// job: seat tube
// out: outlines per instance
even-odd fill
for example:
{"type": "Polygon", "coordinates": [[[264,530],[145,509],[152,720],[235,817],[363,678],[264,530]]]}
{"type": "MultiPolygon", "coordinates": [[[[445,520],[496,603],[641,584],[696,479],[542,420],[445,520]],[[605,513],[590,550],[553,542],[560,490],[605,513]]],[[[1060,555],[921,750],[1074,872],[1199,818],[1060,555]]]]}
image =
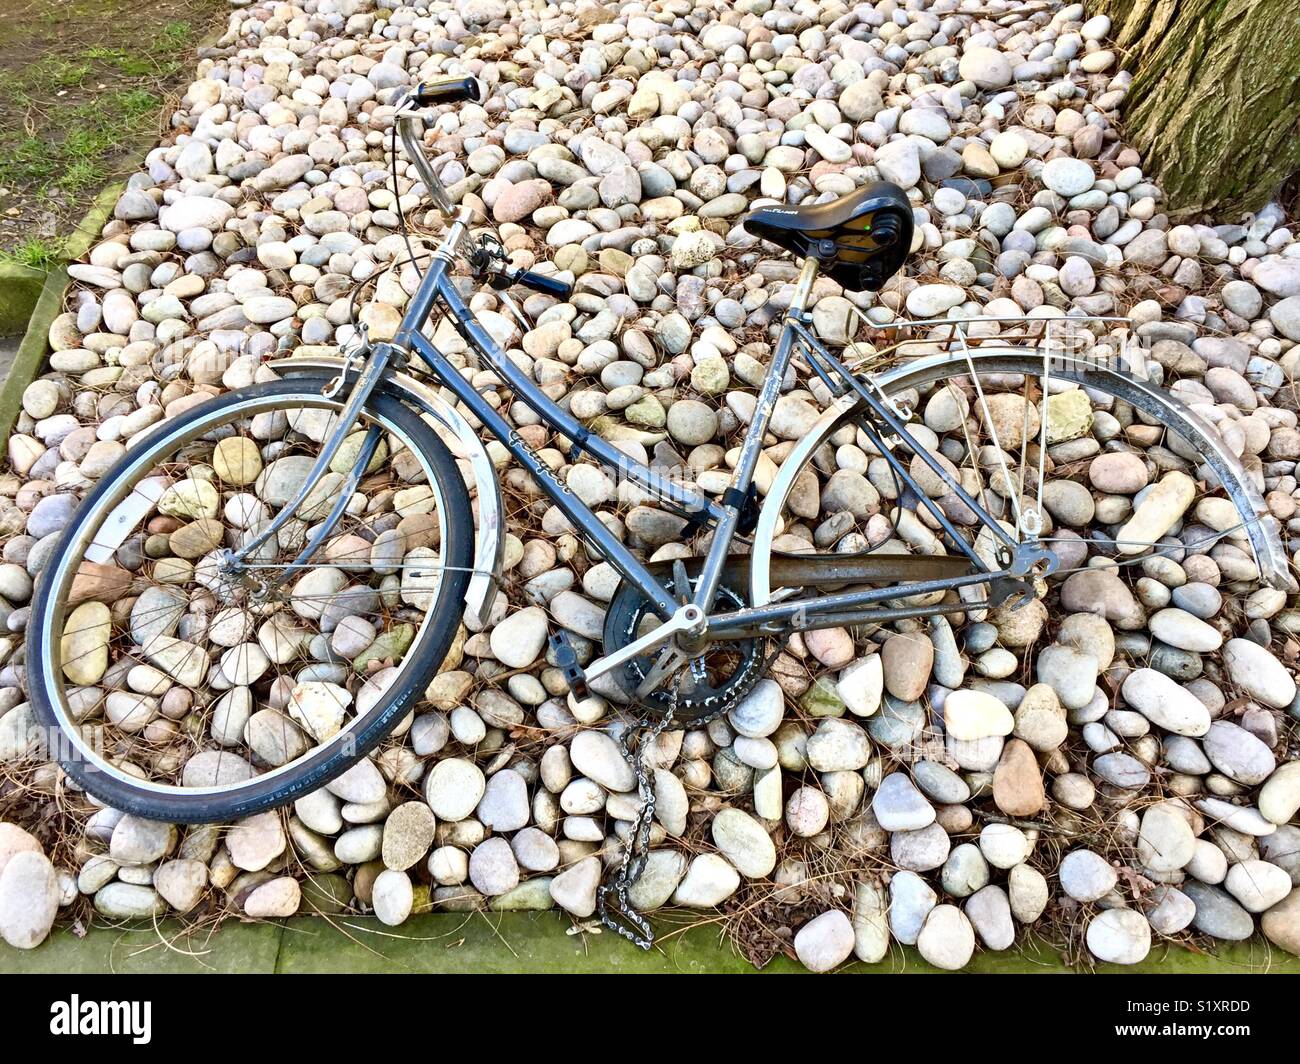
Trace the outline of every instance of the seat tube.
{"type": "Polygon", "coordinates": [[[804,260],[800,275],[797,280],[788,313],[795,316],[801,316],[806,309],[808,300],[811,294],[812,285],[816,277],[818,264],[816,259],[809,257],[804,260]]]}
{"type": "MultiPolygon", "coordinates": [[[[743,441],[735,470],[728,491],[748,492],[761,452],[763,440],[792,354],[795,336],[794,331],[787,322],[784,326],[762,384],[751,422],[743,441]]],[[[739,520],[741,510],[735,501],[727,502],[724,495],[723,514],[717,524],[708,554],[697,581],[694,602],[707,614],[711,608],[739,520]]],[[[803,314],[817,273],[817,261],[810,257],[805,259],[786,317],[798,318],[803,314]]]]}

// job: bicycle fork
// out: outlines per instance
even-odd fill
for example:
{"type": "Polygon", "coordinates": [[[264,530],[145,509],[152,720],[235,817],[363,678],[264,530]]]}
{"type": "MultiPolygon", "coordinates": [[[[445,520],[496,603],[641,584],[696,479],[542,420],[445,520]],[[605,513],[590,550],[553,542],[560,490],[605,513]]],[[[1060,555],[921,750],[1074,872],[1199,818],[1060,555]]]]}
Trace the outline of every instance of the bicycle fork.
{"type": "MultiPolygon", "coordinates": [[[[323,393],[329,398],[345,387],[348,366],[361,360],[362,368],[333,429],[329,433],[312,467],[292,498],[247,542],[236,550],[224,552],[223,564],[235,573],[243,570],[248,559],[282,530],[295,515],[327,471],[355,426],[369,398],[381,381],[392,359],[393,347],[385,343],[365,348],[342,365],[337,380],[323,393]]],[[[367,429],[354,464],[340,488],[328,514],[316,527],[298,555],[279,572],[262,581],[266,590],[283,584],[295,570],[304,566],[321,547],[340,521],[361,479],[374,457],[383,432],[377,424],[367,429]]]]}

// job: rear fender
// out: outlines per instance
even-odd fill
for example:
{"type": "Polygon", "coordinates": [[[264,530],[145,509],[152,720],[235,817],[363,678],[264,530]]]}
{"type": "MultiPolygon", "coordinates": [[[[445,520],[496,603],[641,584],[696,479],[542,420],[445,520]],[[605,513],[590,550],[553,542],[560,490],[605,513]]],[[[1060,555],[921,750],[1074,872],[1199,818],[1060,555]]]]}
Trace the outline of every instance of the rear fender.
{"type": "MultiPolygon", "coordinates": [[[[1218,433],[1199,413],[1175,396],[1128,372],[1071,355],[1052,353],[1052,377],[1074,381],[1082,387],[1094,387],[1153,416],[1192,445],[1236,507],[1264,584],[1293,593],[1299,588],[1280,536],[1280,526],[1238,458],[1226,447],[1218,433]]],[[[766,495],[751,546],[751,604],[756,607],[769,604],[772,590],[771,561],[772,543],[782,523],[784,507],[800,470],[861,400],[855,392],[850,391],[834,400],[785,458],[766,495]]],[[[904,362],[871,377],[874,385],[884,396],[964,371],[961,362],[948,352],[904,362]]],[[[1042,354],[1032,349],[987,346],[971,353],[977,370],[1000,372],[1032,372],[1042,365],[1042,354]]]]}

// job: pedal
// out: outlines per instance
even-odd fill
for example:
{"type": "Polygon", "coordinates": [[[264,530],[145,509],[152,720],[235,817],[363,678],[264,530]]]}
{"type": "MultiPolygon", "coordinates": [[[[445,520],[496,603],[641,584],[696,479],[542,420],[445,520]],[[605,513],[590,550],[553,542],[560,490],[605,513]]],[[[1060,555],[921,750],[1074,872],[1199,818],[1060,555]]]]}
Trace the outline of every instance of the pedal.
{"type": "Polygon", "coordinates": [[[575,697],[580,700],[590,697],[591,693],[585,672],[579,663],[576,651],[570,641],[566,632],[561,631],[549,638],[549,644],[556,667],[560,670],[575,697]]]}

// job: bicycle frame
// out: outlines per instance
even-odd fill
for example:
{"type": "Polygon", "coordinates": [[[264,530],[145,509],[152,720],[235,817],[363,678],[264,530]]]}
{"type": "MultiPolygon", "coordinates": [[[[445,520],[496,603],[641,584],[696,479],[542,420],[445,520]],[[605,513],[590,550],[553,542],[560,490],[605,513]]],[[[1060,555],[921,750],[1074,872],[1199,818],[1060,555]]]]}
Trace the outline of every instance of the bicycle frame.
{"type": "MultiPolygon", "coordinates": [[[[448,389],[535,479],[542,491],[597,552],[642,594],[664,622],[682,607],[671,590],[623,544],[522,439],[502,415],[422,332],[438,303],[462,338],[548,427],[571,442],[570,456],[583,453],[659,498],[669,510],[701,517],[715,534],[695,581],[692,604],[705,619],[709,639],[738,639],[792,630],[832,626],[872,617],[884,620],[977,608],[1006,599],[1036,562],[1054,559],[1046,550],[1013,539],[911,435],[893,402],[853,375],[812,335],[807,302],[816,273],[815,260],[805,261],[780,336],[760,389],[754,414],[741,444],[730,488],[718,503],[638,462],[586,428],[552,400],[505,352],[473,315],[450,275],[455,256],[472,223],[468,210],[461,210],[435,253],[391,343],[376,343],[350,390],[340,422],[319,457],[322,472],[353,425],[368,396],[409,353],[417,354],[437,381],[448,389]],[[806,353],[814,369],[838,395],[854,389],[866,407],[859,425],[890,466],[907,493],[898,503],[924,504],[955,547],[967,555],[971,571],[965,575],[819,596],[815,601],[776,602],[709,615],[751,485],[782,382],[796,349],[806,353]],[[884,438],[889,435],[923,460],[995,535],[1005,549],[1005,567],[991,569],[956,531],[938,505],[920,488],[884,438]],[[983,583],[991,587],[988,601],[881,609],[870,608],[893,599],[965,588],[983,583]]],[[[324,538],[324,533],[314,537],[298,561],[304,561],[324,538]]],[[[292,501],[271,524],[296,510],[292,501]]],[[[309,475],[303,495],[317,479],[309,475]]]]}

